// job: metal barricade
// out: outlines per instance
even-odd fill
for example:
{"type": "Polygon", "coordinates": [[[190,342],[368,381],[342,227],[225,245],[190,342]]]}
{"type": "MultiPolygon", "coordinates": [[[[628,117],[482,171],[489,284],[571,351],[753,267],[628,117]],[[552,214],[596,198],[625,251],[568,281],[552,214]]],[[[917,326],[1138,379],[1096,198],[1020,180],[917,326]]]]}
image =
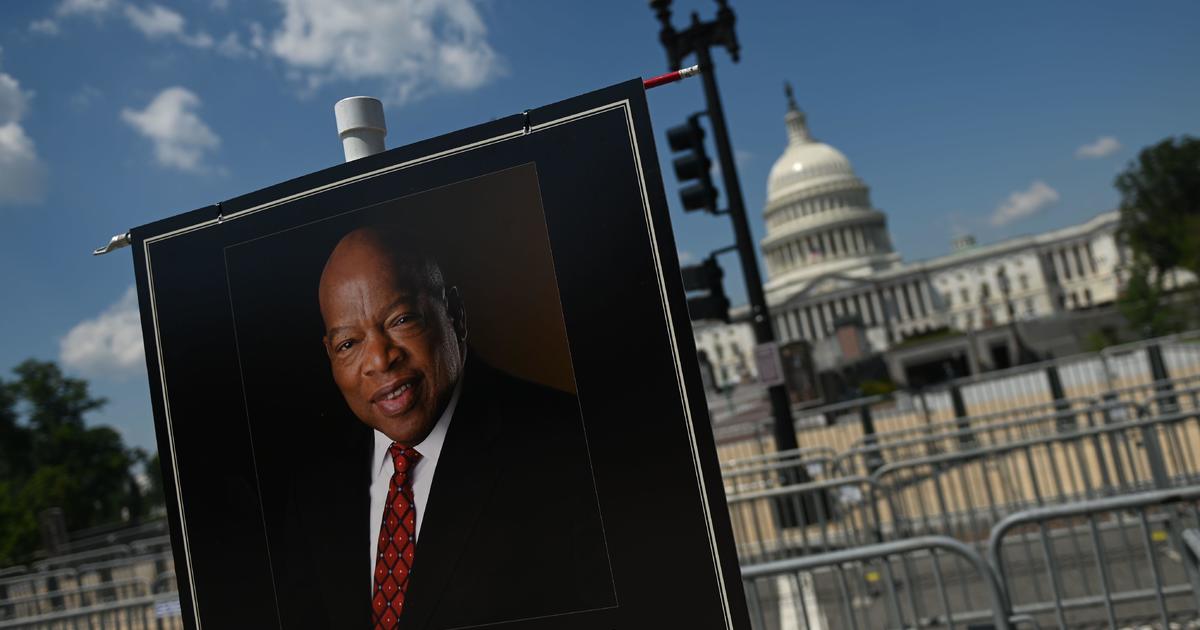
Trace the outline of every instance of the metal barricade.
{"type": "Polygon", "coordinates": [[[1200,478],[1200,457],[1190,439],[1199,429],[1200,417],[1183,412],[1072,430],[1052,436],[1031,438],[1004,444],[886,464],[873,475],[879,492],[887,493],[901,519],[896,528],[911,535],[932,534],[950,535],[968,541],[980,541],[997,521],[1011,513],[1028,508],[1199,482],[1200,478]]]}
{"type": "Polygon", "coordinates": [[[860,476],[835,479],[731,495],[727,499],[739,561],[744,564],[840,549],[881,541],[880,521],[892,518],[884,500],[881,517],[878,494],[870,478],[860,476]]]}
{"type": "Polygon", "coordinates": [[[46,591],[0,600],[0,620],[27,618],[58,611],[70,610],[108,602],[118,601],[150,595],[151,591],[149,583],[141,579],[127,579],[101,584],[96,584],[69,589],[46,591]]]}
{"type": "MultiPolygon", "coordinates": [[[[0,592],[4,593],[5,599],[36,595],[41,593],[79,587],[80,583],[78,574],[74,569],[65,568],[0,578],[0,592]]],[[[13,614],[8,606],[0,604],[0,618],[13,614]]]]}
{"type": "Polygon", "coordinates": [[[1014,611],[1062,628],[1154,626],[1162,629],[1200,623],[1200,569],[1188,557],[1187,528],[1196,528],[1200,517],[1200,485],[1186,488],[1162,490],[1035,509],[1008,516],[993,529],[988,544],[989,558],[1007,592],[1014,611]]]}
{"type": "Polygon", "coordinates": [[[1106,403],[1096,403],[1078,410],[1054,411],[1017,419],[983,422],[976,418],[964,418],[932,426],[920,433],[909,433],[899,440],[892,436],[880,435],[877,444],[863,445],[841,453],[832,464],[833,469],[867,475],[873,462],[899,462],[956,451],[997,446],[1024,439],[1045,436],[1053,436],[1074,425],[1095,426],[1106,422],[1115,417],[1132,418],[1138,416],[1139,408],[1131,402],[1114,401],[1106,403]]]}
{"type": "Polygon", "coordinates": [[[959,541],[945,537],[923,537],[884,543],[745,567],[741,571],[754,626],[758,630],[782,630],[788,628],[808,630],[898,628],[944,626],[951,629],[973,627],[982,622],[990,622],[993,629],[1004,630],[1012,627],[1004,590],[992,570],[974,549],[959,541]]]}
{"type": "Polygon", "coordinates": [[[84,564],[124,558],[131,556],[131,548],[127,545],[119,544],[106,547],[52,557],[34,563],[34,570],[41,571],[53,568],[74,567],[84,564]]]}
{"type": "Polygon", "coordinates": [[[729,461],[722,465],[722,477],[727,494],[761,490],[814,480],[833,478],[841,475],[834,465],[836,452],[829,448],[818,447],[809,449],[797,449],[729,461]]]}
{"type": "Polygon", "coordinates": [[[49,613],[21,619],[0,621],[0,629],[17,628],[36,628],[40,630],[63,630],[81,628],[100,630],[179,630],[184,629],[177,592],[156,596],[149,596],[90,606],[67,611],[49,613]]]}

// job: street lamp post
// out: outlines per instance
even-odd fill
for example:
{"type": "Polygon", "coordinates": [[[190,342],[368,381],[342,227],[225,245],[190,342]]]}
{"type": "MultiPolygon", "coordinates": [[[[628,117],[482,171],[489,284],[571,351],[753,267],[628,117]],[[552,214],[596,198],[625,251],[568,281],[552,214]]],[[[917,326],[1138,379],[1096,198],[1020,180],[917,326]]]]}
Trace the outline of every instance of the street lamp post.
{"type": "Polygon", "coordinates": [[[1021,338],[1017,322],[1016,309],[1011,296],[1011,283],[1003,267],[997,271],[997,279],[1006,309],[1008,317],[1008,322],[1012,332],[1017,352],[1017,364],[1021,365],[1036,362],[1037,358],[1034,354],[1025,344],[1021,338]]]}
{"type": "MultiPolygon", "coordinates": [[[[725,194],[751,310],[751,320],[758,344],[773,343],[774,337],[757,262],[756,249],[748,223],[733,152],[715,78],[715,71],[710,52],[711,46],[725,46],[734,61],[738,61],[740,48],[734,29],[735,17],[726,0],[717,0],[718,10],[715,20],[705,22],[693,11],[690,26],[678,32],[671,23],[670,0],[650,0],[649,4],[662,24],[660,39],[667,53],[670,69],[679,70],[683,59],[690,54],[696,55],[704,85],[707,107],[723,178],[725,194]]],[[[787,391],[785,385],[775,385],[768,389],[774,420],[774,436],[777,451],[790,450],[798,447],[787,391]]]]}

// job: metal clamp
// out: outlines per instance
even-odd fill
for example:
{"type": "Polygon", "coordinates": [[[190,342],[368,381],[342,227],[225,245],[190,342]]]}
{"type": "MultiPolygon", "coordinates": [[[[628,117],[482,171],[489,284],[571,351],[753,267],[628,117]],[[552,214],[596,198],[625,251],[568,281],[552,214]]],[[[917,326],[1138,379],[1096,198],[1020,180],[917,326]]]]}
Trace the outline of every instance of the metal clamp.
{"type": "Polygon", "coordinates": [[[98,256],[106,254],[118,249],[131,245],[131,236],[129,232],[112,236],[108,244],[100,248],[93,250],[93,255],[98,256]]]}

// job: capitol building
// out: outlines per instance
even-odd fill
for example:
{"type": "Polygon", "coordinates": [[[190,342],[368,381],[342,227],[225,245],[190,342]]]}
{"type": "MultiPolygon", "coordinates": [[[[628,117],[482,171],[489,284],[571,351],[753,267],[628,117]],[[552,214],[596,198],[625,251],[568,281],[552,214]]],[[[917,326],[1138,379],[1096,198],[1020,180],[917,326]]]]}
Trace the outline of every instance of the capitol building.
{"type": "MultiPolygon", "coordinates": [[[[846,344],[835,339],[848,324],[856,330],[867,352],[884,352],[910,340],[930,335],[983,337],[1017,327],[1005,324],[1043,319],[1113,303],[1118,295],[1125,253],[1117,243],[1118,212],[1106,212],[1078,225],[980,246],[968,235],[955,240],[951,253],[924,261],[904,262],[893,247],[886,214],[873,205],[868,184],[857,176],[849,159],[837,149],[814,138],[806,117],[790,96],[785,119],[787,146],[770,171],[764,215],[766,235],[760,243],[767,277],[764,287],[778,343],[807,342],[818,368],[829,368],[844,358],[846,344]]],[[[753,334],[748,323],[729,324],[696,323],[697,348],[704,351],[714,370],[715,384],[721,386],[755,377],[753,334]]],[[[1004,367],[1016,361],[1017,349],[1010,333],[1008,338],[983,339],[970,370],[1004,367]]]]}

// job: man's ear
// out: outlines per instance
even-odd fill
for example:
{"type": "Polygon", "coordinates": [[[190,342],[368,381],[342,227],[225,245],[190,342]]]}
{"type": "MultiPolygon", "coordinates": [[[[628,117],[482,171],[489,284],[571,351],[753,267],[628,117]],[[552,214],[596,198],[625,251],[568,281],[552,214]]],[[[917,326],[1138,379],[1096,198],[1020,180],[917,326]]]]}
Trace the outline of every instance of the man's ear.
{"type": "Polygon", "coordinates": [[[465,308],[459,290],[455,285],[447,288],[445,292],[447,311],[457,338],[461,345],[466,342],[468,330],[466,321],[465,308]]]}
{"type": "Polygon", "coordinates": [[[326,353],[327,357],[332,361],[333,356],[331,347],[330,346],[330,341],[328,335],[324,335],[321,339],[323,347],[326,353]]]}

